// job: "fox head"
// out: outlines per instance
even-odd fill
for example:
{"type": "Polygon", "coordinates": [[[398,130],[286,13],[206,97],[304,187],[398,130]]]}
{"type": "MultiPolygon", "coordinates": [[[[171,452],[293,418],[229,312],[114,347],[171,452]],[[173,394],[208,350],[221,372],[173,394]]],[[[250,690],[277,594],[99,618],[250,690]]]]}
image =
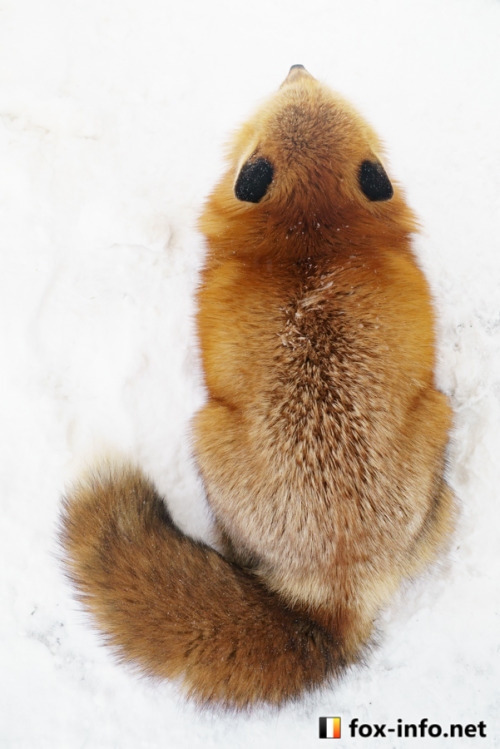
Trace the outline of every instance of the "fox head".
{"type": "MultiPolygon", "coordinates": [[[[413,230],[412,218],[400,190],[391,180],[383,163],[382,146],[375,132],[348,102],[315,79],[302,65],[294,65],[279,89],[236,134],[229,150],[229,168],[214,192],[201,226],[210,235],[211,208],[224,214],[228,231],[233,219],[238,222],[240,231],[247,234],[256,254],[265,251],[261,237],[266,236],[267,252],[293,255],[323,251],[337,239],[334,232],[351,227],[351,240],[376,232],[375,224],[404,224],[407,230],[413,230]]],[[[235,252],[251,251],[241,236],[235,252]]]]}

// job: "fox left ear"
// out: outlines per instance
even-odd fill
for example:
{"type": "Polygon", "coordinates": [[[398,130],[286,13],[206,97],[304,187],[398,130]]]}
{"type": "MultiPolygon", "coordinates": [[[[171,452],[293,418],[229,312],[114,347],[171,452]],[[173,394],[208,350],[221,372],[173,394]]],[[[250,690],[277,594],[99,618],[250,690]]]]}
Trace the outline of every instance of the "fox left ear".
{"type": "Polygon", "coordinates": [[[251,159],[245,163],[241,169],[235,184],[234,191],[236,198],[241,201],[256,203],[260,202],[267,192],[269,186],[273,180],[274,170],[273,165],[267,160],[263,158],[251,159]]]}
{"type": "Polygon", "coordinates": [[[393,187],[381,163],[377,159],[376,161],[364,160],[360,166],[358,174],[358,179],[361,190],[368,199],[372,201],[386,201],[393,197],[393,187]]]}

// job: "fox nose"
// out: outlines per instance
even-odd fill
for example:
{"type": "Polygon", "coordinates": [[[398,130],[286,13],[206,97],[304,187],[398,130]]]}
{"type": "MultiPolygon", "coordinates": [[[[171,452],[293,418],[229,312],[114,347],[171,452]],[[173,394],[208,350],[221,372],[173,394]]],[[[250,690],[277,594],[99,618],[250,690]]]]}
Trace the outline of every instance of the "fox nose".
{"type": "Polygon", "coordinates": [[[282,85],[286,84],[291,83],[297,80],[301,77],[306,76],[310,77],[310,74],[302,64],[296,64],[291,66],[288,75],[282,85]]]}

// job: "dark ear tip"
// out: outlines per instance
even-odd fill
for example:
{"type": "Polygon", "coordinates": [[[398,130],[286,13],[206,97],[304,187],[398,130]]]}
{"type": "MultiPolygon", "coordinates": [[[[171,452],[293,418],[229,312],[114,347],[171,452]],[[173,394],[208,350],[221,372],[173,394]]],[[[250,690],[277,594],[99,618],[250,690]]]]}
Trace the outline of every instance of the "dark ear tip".
{"type": "Polygon", "coordinates": [[[271,163],[263,158],[258,158],[253,160],[249,159],[243,166],[239,174],[234,188],[234,192],[237,199],[244,202],[258,203],[265,196],[274,176],[274,169],[271,163]]]}
{"type": "Polygon", "coordinates": [[[386,201],[393,197],[394,191],[391,183],[382,165],[379,161],[364,160],[359,169],[358,177],[360,188],[368,199],[372,201],[386,201]]]}

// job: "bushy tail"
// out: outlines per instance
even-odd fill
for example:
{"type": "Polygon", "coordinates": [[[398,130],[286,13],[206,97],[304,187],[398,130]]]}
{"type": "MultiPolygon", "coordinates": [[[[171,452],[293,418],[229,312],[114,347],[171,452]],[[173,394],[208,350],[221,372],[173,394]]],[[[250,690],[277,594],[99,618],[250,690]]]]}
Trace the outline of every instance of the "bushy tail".
{"type": "Polygon", "coordinates": [[[65,564],[84,604],[121,658],[133,663],[152,676],[180,679],[190,695],[202,703],[215,703],[241,709],[260,702],[280,704],[316,686],[339,671],[344,664],[341,648],[333,636],[302,613],[289,608],[254,576],[226,560],[214,550],[185,536],[175,527],[154,487],[136,469],[105,470],[89,478],[73,490],[64,500],[61,527],[61,538],[65,564]]]}

